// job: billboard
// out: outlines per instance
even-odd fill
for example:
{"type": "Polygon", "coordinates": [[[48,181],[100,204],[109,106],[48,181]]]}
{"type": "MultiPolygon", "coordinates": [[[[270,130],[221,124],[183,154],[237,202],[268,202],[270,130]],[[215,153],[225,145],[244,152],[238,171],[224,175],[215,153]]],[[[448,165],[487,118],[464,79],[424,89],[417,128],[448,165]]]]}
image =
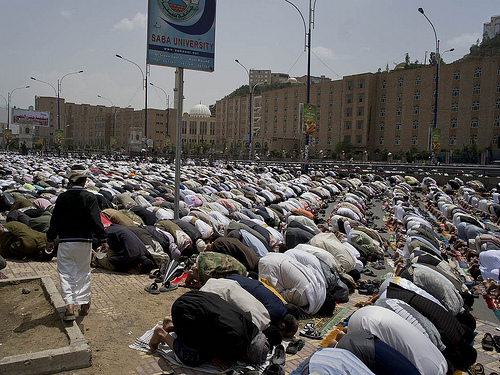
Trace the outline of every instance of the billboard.
{"type": "Polygon", "coordinates": [[[441,129],[437,128],[433,128],[432,130],[431,137],[431,150],[435,152],[440,151],[441,147],[440,143],[441,129]]]}
{"type": "Polygon", "coordinates": [[[13,124],[29,123],[35,126],[40,126],[49,127],[49,113],[47,112],[25,110],[17,108],[13,108],[12,111],[13,120],[13,124]]]}
{"type": "Polygon", "coordinates": [[[306,102],[303,106],[302,120],[303,124],[303,133],[308,134],[310,135],[315,133],[316,129],[316,105],[311,104],[306,102]]]}
{"type": "Polygon", "coordinates": [[[55,132],[55,136],[56,142],[61,143],[64,141],[64,135],[63,130],[59,129],[56,129],[55,132]]]}
{"type": "Polygon", "coordinates": [[[215,40],[215,18],[216,0],[148,0],[148,29],[147,52],[147,64],[166,66],[214,72],[215,40]]]}

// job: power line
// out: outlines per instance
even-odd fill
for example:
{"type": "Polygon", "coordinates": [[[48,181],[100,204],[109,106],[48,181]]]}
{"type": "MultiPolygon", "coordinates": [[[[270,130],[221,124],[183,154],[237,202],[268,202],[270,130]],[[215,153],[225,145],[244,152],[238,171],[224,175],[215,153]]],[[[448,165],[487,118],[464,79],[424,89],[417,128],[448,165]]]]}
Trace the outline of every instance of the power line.
{"type": "Polygon", "coordinates": [[[333,72],[333,73],[337,75],[338,78],[342,78],[341,76],[332,69],[325,63],[312,51],[311,51],[314,56],[327,68],[333,72]]]}

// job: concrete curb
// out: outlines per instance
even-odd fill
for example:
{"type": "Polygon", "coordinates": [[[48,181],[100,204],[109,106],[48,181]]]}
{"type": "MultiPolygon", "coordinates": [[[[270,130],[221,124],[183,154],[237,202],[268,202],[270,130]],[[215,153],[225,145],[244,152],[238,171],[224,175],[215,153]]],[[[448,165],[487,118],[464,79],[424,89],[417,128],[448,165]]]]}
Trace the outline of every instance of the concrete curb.
{"type": "MultiPolygon", "coordinates": [[[[51,374],[63,371],[89,367],[92,365],[92,361],[91,350],[89,344],[85,339],[77,324],[67,324],[63,322],[64,329],[69,341],[69,345],[61,348],[45,350],[40,352],[21,354],[7,357],[0,359],[0,373],[7,375],[14,374],[33,375],[38,374],[40,375],[51,374]]],[[[0,280],[0,286],[3,284],[17,284],[33,280],[39,279],[44,290],[46,297],[58,312],[61,319],[61,322],[65,311],[65,304],[55,285],[49,276],[41,276],[39,277],[28,277],[0,280]]]]}

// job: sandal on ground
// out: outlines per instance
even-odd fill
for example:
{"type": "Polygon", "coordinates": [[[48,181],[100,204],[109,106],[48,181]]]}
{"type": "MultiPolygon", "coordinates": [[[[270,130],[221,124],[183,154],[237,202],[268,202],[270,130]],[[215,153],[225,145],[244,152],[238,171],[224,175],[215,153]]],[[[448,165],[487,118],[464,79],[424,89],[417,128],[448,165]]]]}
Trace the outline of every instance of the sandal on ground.
{"type": "Polygon", "coordinates": [[[295,339],[291,340],[286,349],[286,353],[289,354],[295,354],[303,348],[305,344],[305,341],[302,339],[293,338],[295,339]]]}
{"type": "Polygon", "coordinates": [[[492,335],[489,333],[485,333],[485,334],[481,342],[483,350],[488,351],[493,351],[494,349],[495,344],[492,335]]]}
{"type": "Polygon", "coordinates": [[[493,336],[493,341],[495,349],[498,352],[500,352],[500,336],[496,335],[493,336]]]}
{"type": "Polygon", "coordinates": [[[70,315],[66,315],[66,313],[63,317],[63,321],[69,322],[74,321],[76,320],[76,316],[74,314],[70,315]]]}
{"type": "Polygon", "coordinates": [[[484,367],[481,363],[477,363],[468,368],[468,374],[473,375],[485,375],[484,368],[484,367]]]}
{"type": "Polygon", "coordinates": [[[314,328],[314,323],[308,323],[303,327],[305,328],[300,331],[300,335],[308,338],[315,339],[319,340],[322,339],[322,336],[320,332],[314,328]]]}
{"type": "Polygon", "coordinates": [[[168,282],[164,284],[159,288],[160,293],[161,292],[167,292],[172,291],[178,289],[178,285],[170,282],[168,282]]]}
{"type": "Polygon", "coordinates": [[[286,357],[284,346],[281,344],[280,344],[275,347],[275,348],[273,356],[271,359],[271,363],[274,364],[278,365],[282,365],[285,363],[286,357]]]}
{"type": "Polygon", "coordinates": [[[160,291],[158,289],[158,285],[157,283],[153,283],[146,286],[145,286],[144,290],[151,294],[160,294],[160,291]]]}
{"type": "Polygon", "coordinates": [[[84,316],[88,315],[91,304],[90,298],[88,303],[81,306],[80,309],[79,314],[80,316],[84,316]]]}

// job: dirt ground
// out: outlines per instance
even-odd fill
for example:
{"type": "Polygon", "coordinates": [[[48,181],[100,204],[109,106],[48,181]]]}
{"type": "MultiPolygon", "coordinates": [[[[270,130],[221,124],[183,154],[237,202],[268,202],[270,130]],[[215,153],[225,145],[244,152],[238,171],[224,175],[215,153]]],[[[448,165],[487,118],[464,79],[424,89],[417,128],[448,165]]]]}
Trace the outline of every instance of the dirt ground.
{"type": "Polygon", "coordinates": [[[76,324],[78,324],[84,335],[89,341],[92,352],[92,359],[93,363],[90,368],[68,371],[60,374],[86,374],[97,374],[116,375],[136,373],[135,369],[143,359],[145,355],[149,356],[153,355],[128,348],[128,346],[134,343],[135,338],[139,337],[170,313],[172,303],[182,294],[190,290],[186,288],[180,288],[171,292],[152,295],[143,290],[138,290],[121,299],[119,304],[116,304],[116,308],[102,311],[90,310],[89,316],[77,317],[76,324]]]}
{"type": "Polygon", "coordinates": [[[68,339],[64,331],[63,324],[58,314],[45,296],[40,280],[34,280],[15,284],[5,283],[0,288],[0,358],[20,354],[37,352],[48,349],[55,349],[68,345],[68,339]]]}

